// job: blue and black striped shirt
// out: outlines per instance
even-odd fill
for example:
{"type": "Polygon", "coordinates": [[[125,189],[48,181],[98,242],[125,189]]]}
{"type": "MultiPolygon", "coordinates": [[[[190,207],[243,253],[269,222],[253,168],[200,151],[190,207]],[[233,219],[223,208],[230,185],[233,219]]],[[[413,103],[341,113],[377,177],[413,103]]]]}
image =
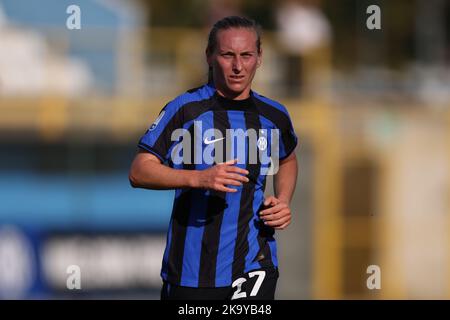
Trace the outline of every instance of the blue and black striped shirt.
{"type": "Polygon", "coordinates": [[[247,100],[229,100],[219,95],[210,83],[201,87],[187,91],[166,105],[156,120],[139,141],[139,147],[155,155],[163,162],[175,169],[204,170],[215,164],[237,158],[238,162],[236,165],[249,171],[249,181],[238,187],[234,186],[238,191],[234,193],[229,193],[198,189],[176,189],[172,214],[167,235],[167,242],[162,265],[161,275],[164,280],[176,285],[192,287],[219,287],[230,286],[233,281],[249,271],[266,267],[274,267],[278,266],[274,233],[274,229],[264,225],[257,214],[263,206],[266,178],[274,164],[290,155],[297,145],[297,139],[288,113],[284,106],[253,91],[247,100]]]}

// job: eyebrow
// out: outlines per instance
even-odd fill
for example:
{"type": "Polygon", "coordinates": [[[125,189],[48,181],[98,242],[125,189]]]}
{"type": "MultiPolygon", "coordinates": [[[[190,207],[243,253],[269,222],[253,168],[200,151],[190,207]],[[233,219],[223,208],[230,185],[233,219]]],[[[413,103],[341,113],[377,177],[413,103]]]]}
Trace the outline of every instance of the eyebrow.
{"type": "MultiPolygon", "coordinates": [[[[220,54],[226,54],[230,53],[234,54],[236,53],[231,50],[220,50],[220,54]]],[[[253,54],[257,52],[252,50],[246,50],[248,51],[244,51],[240,53],[241,55],[244,54],[253,54]]]]}

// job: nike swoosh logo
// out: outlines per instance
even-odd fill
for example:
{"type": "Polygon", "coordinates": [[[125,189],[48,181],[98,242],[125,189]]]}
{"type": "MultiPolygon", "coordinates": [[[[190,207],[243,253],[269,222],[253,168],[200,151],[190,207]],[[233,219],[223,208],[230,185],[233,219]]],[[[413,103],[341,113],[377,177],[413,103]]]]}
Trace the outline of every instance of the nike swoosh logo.
{"type": "Polygon", "coordinates": [[[206,144],[210,144],[224,139],[224,137],[211,140],[208,140],[205,136],[204,143],[206,144]]]}

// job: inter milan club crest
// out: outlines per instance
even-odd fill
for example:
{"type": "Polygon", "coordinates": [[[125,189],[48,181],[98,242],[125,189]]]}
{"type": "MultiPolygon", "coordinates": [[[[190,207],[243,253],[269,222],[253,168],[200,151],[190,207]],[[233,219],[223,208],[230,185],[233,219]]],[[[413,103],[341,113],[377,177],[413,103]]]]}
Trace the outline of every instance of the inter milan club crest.
{"type": "Polygon", "coordinates": [[[258,138],[257,144],[258,148],[260,151],[264,151],[267,147],[267,141],[266,137],[262,136],[258,138]]]}

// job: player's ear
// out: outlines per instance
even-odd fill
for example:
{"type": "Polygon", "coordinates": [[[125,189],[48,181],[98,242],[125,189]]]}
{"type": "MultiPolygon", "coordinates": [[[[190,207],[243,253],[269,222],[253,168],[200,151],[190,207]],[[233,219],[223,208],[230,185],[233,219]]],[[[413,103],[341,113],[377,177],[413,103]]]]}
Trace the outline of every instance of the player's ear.
{"type": "Polygon", "coordinates": [[[259,68],[262,63],[262,48],[261,48],[258,53],[257,62],[257,68],[259,68]]]}

